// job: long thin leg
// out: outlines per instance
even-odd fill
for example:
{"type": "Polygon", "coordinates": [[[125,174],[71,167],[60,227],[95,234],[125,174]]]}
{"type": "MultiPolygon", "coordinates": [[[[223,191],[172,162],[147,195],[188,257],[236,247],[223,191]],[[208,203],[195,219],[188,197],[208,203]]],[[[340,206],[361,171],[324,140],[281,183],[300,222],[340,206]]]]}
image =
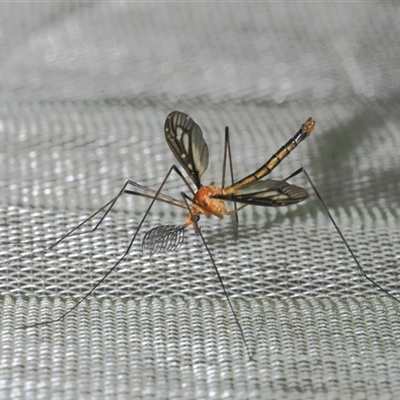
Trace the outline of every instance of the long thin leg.
{"type": "Polygon", "coordinates": [[[377,288],[379,289],[391,298],[400,304],[400,299],[397,298],[367,275],[367,274],[362,267],[355,254],[345,238],[333,217],[329,211],[317,189],[306,170],[304,168],[300,168],[300,169],[296,171],[284,180],[287,180],[300,173],[304,173],[313,190],[317,196],[322,206],[331,222],[344,243],[347,249],[351,255],[362,275],[365,278],[377,288]]]}
{"type": "MultiPolygon", "coordinates": [[[[163,194],[159,191],[154,191],[135,182],[131,180],[127,180],[118,194],[109,202],[97,211],[67,233],[49,247],[48,250],[52,249],[65,239],[69,237],[88,233],[93,232],[98,229],[100,225],[104,220],[115,204],[118,199],[124,194],[136,195],[149,198],[153,198],[158,201],[165,202],[182,208],[186,208],[184,204],[178,200],[171,197],[163,194]],[[108,207],[107,211],[103,215],[98,223],[91,229],[81,232],[75,232],[98,214],[107,207],[108,207]],[[126,187],[129,185],[154,193],[154,196],[147,196],[138,192],[126,190],[126,187]]],[[[172,166],[171,170],[173,169],[184,181],[187,186],[190,187],[189,183],[184,178],[179,170],[176,166],[172,166]]]]}
{"type": "Polygon", "coordinates": [[[233,164],[232,161],[231,147],[230,142],[229,127],[226,127],[225,130],[224,154],[223,157],[222,180],[221,188],[225,188],[226,167],[227,161],[228,159],[229,164],[231,180],[231,184],[235,183],[234,182],[233,164]]]}
{"type": "MultiPolygon", "coordinates": [[[[225,137],[224,152],[223,161],[222,182],[222,186],[221,184],[222,190],[225,186],[226,167],[227,159],[229,160],[229,166],[231,178],[231,185],[234,185],[234,177],[232,157],[230,141],[229,129],[227,126],[225,129],[225,137]]],[[[232,218],[234,233],[235,240],[239,239],[238,238],[239,218],[237,212],[234,212],[232,218]]],[[[237,210],[237,204],[234,200],[234,210],[237,210]]]]}
{"type": "MultiPolygon", "coordinates": [[[[141,220],[125,252],[109,270],[105,273],[101,279],[97,281],[90,291],[85,295],[72,307],[61,315],[60,317],[54,319],[23,326],[22,328],[32,327],[54,323],[63,320],[66,316],[72,312],[92,294],[107,278],[125,258],[128,254],[139,232],[151,209],[160,194],[162,189],[172,172],[173,171],[177,172],[180,177],[182,174],[174,164],[169,170],[152,200],[141,220]]],[[[88,221],[96,215],[102,210],[108,206],[109,207],[105,214],[92,230],[92,231],[96,230],[118,199],[124,192],[126,187],[131,181],[127,181],[117,196],[99,210],[76,227],[70,231],[54,244],[50,248],[55,246],[73,233],[86,222],[88,221]]],[[[90,232],[89,230],[84,232],[90,232]]]]}
{"type": "Polygon", "coordinates": [[[303,168],[302,167],[300,168],[294,172],[284,179],[283,180],[283,181],[287,181],[298,175],[303,172],[303,168]]]}
{"type": "MultiPolygon", "coordinates": [[[[186,211],[186,206],[177,200],[173,199],[172,201],[160,197],[161,193],[160,193],[156,200],[159,202],[162,202],[168,204],[185,209],[186,211]]],[[[123,194],[127,194],[146,198],[151,200],[156,196],[129,190],[125,190],[123,194]]],[[[153,192],[156,193],[156,192],[157,191],[153,192]]]]}
{"type": "Polygon", "coordinates": [[[134,181],[127,180],[125,183],[119,193],[113,199],[79,224],[64,235],[49,247],[48,250],[52,249],[58,245],[62,241],[69,237],[88,233],[93,232],[98,229],[98,228],[104,220],[115,204],[117,200],[121,197],[124,192],[126,187],[134,181]],[[87,223],[107,207],[108,208],[97,224],[92,228],[88,230],[80,232],[77,232],[77,230],[87,223]]]}
{"type": "MultiPolygon", "coordinates": [[[[199,234],[208,254],[219,281],[222,288],[225,296],[229,305],[229,307],[234,317],[236,323],[240,331],[242,339],[245,345],[248,354],[251,361],[252,359],[252,354],[249,349],[246,339],[238,317],[234,309],[227,291],[221,275],[217,267],[214,259],[205,239],[197,223],[197,221],[192,215],[192,219],[195,226],[195,231],[199,234]]],[[[191,199],[183,192],[180,192],[187,206],[189,213],[192,214],[191,209],[188,203],[191,199]]]]}
{"type": "MultiPolygon", "coordinates": [[[[29,255],[38,254],[43,254],[57,246],[61,242],[69,237],[87,234],[95,231],[104,219],[104,215],[101,221],[92,228],[81,232],[76,232],[77,230],[88,222],[106,208],[110,206],[109,210],[107,210],[106,215],[110,211],[113,205],[119,197],[123,194],[133,195],[147,198],[151,200],[156,197],[156,201],[165,203],[187,210],[186,204],[182,201],[166,195],[160,192],[157,197],[156,195],[157,191],[141,185],[134,181],[128,180],[123,187],[126,187],[128,184],[137,187],[141,190],[152,193],[150,194],[142,193],[125,189],[121,189],[119,194],[106,204],[71,230],[70,231],[48,247],[44,249],[33,250],[29,255]]],[[[14,257],[6,261],[8,262],[17,261],[25,257],[14,257]]],[[[38,244],[37,240],[29,242],[24,242],[24,244],[38,244]]]]}
{"type": "MultiPolygon", "coordinates": [[[[68,232],[59,239],[44,250],[34,251],[33,254],[39,254],[44,253],[54,248],[60,243],[69,237],[88,233],[93,232],[98,228],[119,198],[124,192],[124,188],[133,181],[128,180],[123,186],[117,196],[116,196],[106,204],[99,209],[93,214],[91,215],[68,232]],[[91,229],[80,232],[76,231],[96,216],[102,211],[107,208],[108,207],[107,211],[105,213],[97,224],[91,229]]],[[[10,260],[8,261],[18,261],[23,257],[18,257],[10,260]]]]}
{"type": "MultiPolygon", "coordinates": [[[[145,192],[151,193],[153,195],[146,195],[142,193],[134,191],[126,190],[125,189],[125,193],[130,194],[136,195],[149,198],[151,199],[156,196],[155,195],[157,191],[142,185],[136,182],[130,181],[131,185],[136,187],[145,192]]],[[[162,193],[159,193],[157,197],[157,201],[163,201],[166,203],[187,209],[185,203],[180,200],[167,195],[162,193]]]]}

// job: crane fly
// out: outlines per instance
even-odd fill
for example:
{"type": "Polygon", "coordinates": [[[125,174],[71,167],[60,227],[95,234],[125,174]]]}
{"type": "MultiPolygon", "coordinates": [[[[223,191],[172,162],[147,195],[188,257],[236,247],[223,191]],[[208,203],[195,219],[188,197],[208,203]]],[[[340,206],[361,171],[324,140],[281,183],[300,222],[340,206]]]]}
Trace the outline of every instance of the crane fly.
{"type": "Polygon", "coordinates": [[[298,203],[309,197],[307,190],[287,182],[297,174],[304,173],[312,188],[363,276],[375,286],[396,301],[400,301],[368,276],[363,269],[355,255],[326,206],[308,174],[304,168],[300,168],[283,180],[263,179],[272,171],[303,141],[311,134],[315,126],[315,121],[310,117],[301,126],[298,132],[264,164],[252,173],[237,181],[234,181],[228,127],[225,132],[225,147],[221,188],[212,183],[204,186],[201,179],[208,166],[209,156],[208,148],[201,129],[189,116],[182,112],[173,111],[166,118],[164,129],[166,141],[175,157],[194,185],[195,189],[177,166],[172,165],[156,191],[131,180],[127,180],[117,195],[110,201],[46,249],[50,250],[69,237],[95,231],[99,227],[120,197],[124,194],[144,197],[151,200],[125,252],[92,288],[89,292],[58,318],[32,324],[24,327],[36,326],[60,321],[73,311],[95,291],[127,256],[155,201],[166,203],[186,210],[187,214],[186,220],[183,224],[158,226],[145,233],[142,242],[142,249],[152,254],[169,252],[178,248],[184,243],[184,231],[191,226],[201,238],[217,276],[250,358],[252,358],[244,333],[212,254],[198,224],[200,216],[222,218],[226,215],[234,217],[236,230],[238,225],[237,213],[248,205],[271,207],[285,206],[298,203]],[[176,173],[183,181],[190,193],[181,192],[182,199],[177,199],[162,193],[163,188],[172,173],[176,173]],[[92,229],[78,232],[80,228],[104,210],[105,212],[92,229]],[[225,175],[228,158],[232,184],[225,188],[225,175]],[[227,206],[227,200],[235,206],[230,211],[227,206]]]}

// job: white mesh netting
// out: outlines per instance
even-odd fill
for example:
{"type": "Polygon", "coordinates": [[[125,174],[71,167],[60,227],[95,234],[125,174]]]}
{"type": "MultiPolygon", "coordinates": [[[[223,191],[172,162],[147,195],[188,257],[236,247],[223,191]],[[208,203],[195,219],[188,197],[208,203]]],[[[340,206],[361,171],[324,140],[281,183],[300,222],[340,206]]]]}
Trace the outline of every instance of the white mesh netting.
{"type": "MultiPolygon", "coordinates": [[[[49,251],[44,250],[116,195],[128,178],[157,190],[174,159],[164,139],[163,123],[170,110],[180,110],[190,115],[201,126],[210,151],[210,166],[202,180],[220,184],[225,126],[229,125],[236,178],[241,178],[262,164],[292,136],[310,115],[318,122],[314,132],[270,176],[281,180],[300,167],[306,168],[368,275],[400,300],[400,263],[398,149],[400,142],[399,61],[400,7],[397,3],[341,4],[311,3],[213,3],[36,2],[0,4],[0,130],[1,134],[0,161],[0,287],[1,297],[0,398],[31,399],[121,398],[132,399],[259,399],[361,399],[394,399],[400,388],[400,305],[363,278],[343,243],[328,220],[304,176],[298,175],[292,182],[309,190],[311,197],[299,206],[276,209],[249,207],[240,212],[239,238],[235,241],[230,219],[200,219],[200,224],[232,300],[253,358],[251,362],[201,239],[188,229],[182,249],[162,255],[142,255],[141,241],[145,232],[159,224],[184,223],[186,211],[162,203],[154,206],[128,256],[88,300],[61,322],[20,330],[22,325],[57,318],[94,285],[125,251],[149,203],[147,199],[124,195],[98,230],[94,233],[72,237],[49,251]]],[[[185,185],[175,176],[164,187],[167,194],[178,198],[185,185]]]]}

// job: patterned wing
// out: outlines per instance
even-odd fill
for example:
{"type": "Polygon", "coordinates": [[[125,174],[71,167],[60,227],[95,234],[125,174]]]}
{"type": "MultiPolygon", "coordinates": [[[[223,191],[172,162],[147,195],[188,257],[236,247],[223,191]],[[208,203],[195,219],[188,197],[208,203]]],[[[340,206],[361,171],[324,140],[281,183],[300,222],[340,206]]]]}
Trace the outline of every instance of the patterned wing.
{"type": "Polygon", "coordinates": [[[207,145],[205,141],[200,127],[186,114],[178,111],[174,111],[169,114],[165,122],[165,128],[164,126],[166,140],[169,146],[176,158],[195,184],[197,188],[201,188],[201,177],[208,167],[209,154],[207,145]]]}
{"type": "Polygon", "coordinates": [[[273,207],[278,206],[283,206],[297,203],[302,201],[309,196],[308,192],[303,188],[290,184],[285,181],[267,180],[255,181],[235,191],[234,193],[226,195],[217,195],[216,198],[248,204],[273,207]]]}

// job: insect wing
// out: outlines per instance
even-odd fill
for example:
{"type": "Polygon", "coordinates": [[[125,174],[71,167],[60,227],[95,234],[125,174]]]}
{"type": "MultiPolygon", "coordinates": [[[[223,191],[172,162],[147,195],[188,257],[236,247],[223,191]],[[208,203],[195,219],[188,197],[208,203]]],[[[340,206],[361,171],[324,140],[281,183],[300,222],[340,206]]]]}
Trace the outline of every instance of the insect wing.
{"type": "Polygon", "coordinates": [[[269,206],[273,207],[278,206],[284,206],[301,202],[309,196],[308,192],[304,188],[289,184],[285,181],[267,180],[255,181],[237,190],[232,194],[214,196],[221,199],[235,201],[243,203],[264,206],[269,206]]]}
{"type": "Polygon", "coordinates": [[[182,246],[184,239],[184,227],[181,225],[163,225],[154,228],[147,232],[144,237],[142,243],[142,250],[148,250],[151,255],[155,254],[159,254],[174,250],[182,246]]]}
{"type": "Polygon", "coordinates": [[[201,177],[206,170],[208,166],[209,157],[208,148],[203,136],[201,129],[189,116],[184,113],[178,111],[174,111],[169,114],[166,120],[164,129],[166,140],[169,146],[176,158],[194,182],[197,188],[201,188],[201,177]]]}

